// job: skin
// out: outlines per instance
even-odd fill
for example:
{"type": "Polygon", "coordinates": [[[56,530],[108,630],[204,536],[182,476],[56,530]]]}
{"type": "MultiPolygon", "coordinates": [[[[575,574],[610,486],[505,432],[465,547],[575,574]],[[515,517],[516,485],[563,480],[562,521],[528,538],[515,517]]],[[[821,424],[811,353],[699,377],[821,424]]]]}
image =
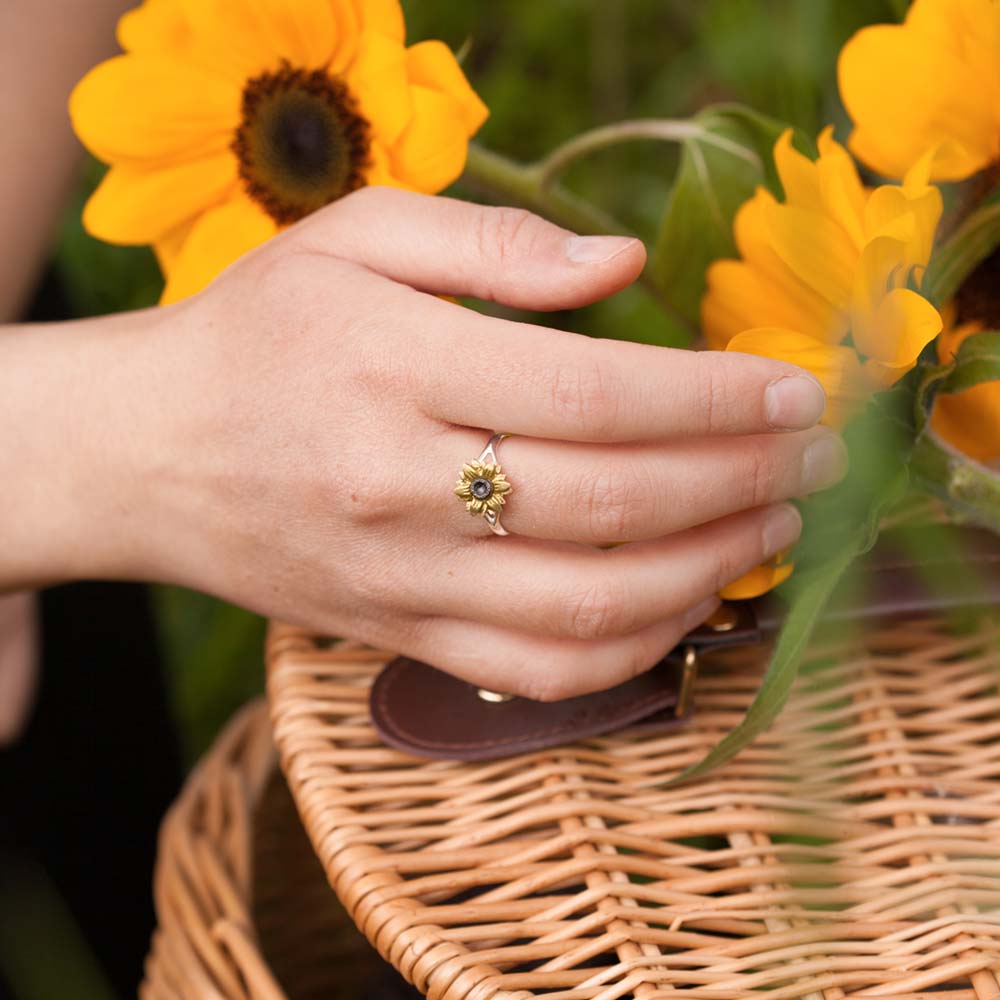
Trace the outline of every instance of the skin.
{"type": "Polygon", "coordinates": [[[703,354],[601,340],[480,315],[438,296],[469,296],[529,310],[567,310],[605,298],[636,280],[645,259],[640,241],[618,237],[581,239],[528,213],[369,188],[332,204],[239,261],[200,295],[168,308],[58,325],[9,326],[0,333],[0,527],[6,540],[0,590],[14,591],[80,577],[155,580],[190,586],[282,620],[404,652],[491,688],[548,701],[602,688],[645,670],[714,609],[718,589],[797,540],[802,522],[786,500],[837,481],[846,466],[840,439],[816,425],[823,411],[822,391],[812,377],[784,363],[739,354],[703,354]],[[512,536],[497,539],[451,493],[462,463],[476,457],[494,428],[515,434],[500,446],[500,460],[514,488],[502,517],[512,536]]]}
{"type": "MultiPolygon", "coordinates": [[[[91,0],[87,4],[70,0],[10,0],[0,4],[0,133],[4,138],[0,145],[0,247],[4,248],[0,270],[0,324],[11,322],[20,315],[38,279],[57,224],[73,186],[80,150],[66,115],[66,101],[72,86],[89,67],[112,53],[115,21],[129,5],[128,0],[91,0]]],[[[15,738],[25,720],[34,684],[34,662],[37,650],[35,603],[29,592],[0,595],[0,745],[15,738]]],[[[7,525],[0,505],[0,525],[7,525]]]]}

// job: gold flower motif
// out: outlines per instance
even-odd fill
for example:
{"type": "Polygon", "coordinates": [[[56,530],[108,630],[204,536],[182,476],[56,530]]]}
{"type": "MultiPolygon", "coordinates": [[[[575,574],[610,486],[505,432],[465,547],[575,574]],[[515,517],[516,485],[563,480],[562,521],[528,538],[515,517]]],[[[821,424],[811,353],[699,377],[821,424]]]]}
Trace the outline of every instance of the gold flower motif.
{"type": "Polygon", "coordinates": [[[498,515],[505,502],[505,496],[511,489],[511,485],[506,479],[499,464],[474,461],[463,466],[461,476],[455,487],[455,495],[465,504],[467,509],[472,516],[498,515]]]}

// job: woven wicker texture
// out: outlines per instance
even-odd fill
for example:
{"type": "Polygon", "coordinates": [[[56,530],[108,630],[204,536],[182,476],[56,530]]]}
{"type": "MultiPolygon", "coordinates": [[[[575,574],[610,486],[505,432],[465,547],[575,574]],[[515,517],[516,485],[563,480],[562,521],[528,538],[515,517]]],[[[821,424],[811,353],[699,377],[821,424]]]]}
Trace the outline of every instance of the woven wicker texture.
{"type": "Polygon", "coordinates": [[[269,642],[269,698],[280,757],[313,846],[338,896],[379,951],[432,1000],[668,998],[738,998],[947,997],[951,1000],[1000,998],[1000,626],[988,621],[957,635],[938,622],[918,621],[864,637],[821,636],[779,724],[724,768],[687,786],[663,788],[662,781],[698,759],[740,719],[760,680],[762,651],[746,649],[713,655],[702,670],[696,716],[683,727],[657,733],[634,731],[490,764],[423,762],[381,746],[368,721],[366,692],[384,654],[315,642],[295,629],[274,628],[269,642]]]}
{"type": "Polygon", "coordinates": [[[326,1000],[360,997],[380,966],[378,957],[357,931],[333,895],[306,838],[275,758],[265,704],[261,701],[248,706],[230,724],[190,779],[163,824],[154,885],[158,922],[140,996],[148,1000],[326,1000]]]}

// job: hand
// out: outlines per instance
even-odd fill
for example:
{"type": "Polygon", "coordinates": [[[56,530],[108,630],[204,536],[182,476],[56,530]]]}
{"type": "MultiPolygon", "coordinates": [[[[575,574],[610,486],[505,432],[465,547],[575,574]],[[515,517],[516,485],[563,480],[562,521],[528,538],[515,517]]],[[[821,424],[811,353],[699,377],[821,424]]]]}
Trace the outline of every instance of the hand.
{"type": "Polygon", "coordinates": [[[117,573],[182,583],[289,622],[397,650],[488,687],[539,699],[561,698],[611,686],[647,668],[715,608],[718,589],[797,540],[801,519],[785,500],[829,485],[844,473],[840,440],[816,425],[825,402],[815,379],[789,365],[757,357],[683,351],[594,339],[482,315],[435,296],[467,295],[525,309],[569,309],[606,297],[633,282],[645,261],[641,242],[626,238],[579,238],[527,213],[369,188],[333,204],[243,259],[199,296],[145,316],[143,330],[116,349],[130,352],[127,501],[117,573]],[[513,488],[502,517],[511,537],[495,538],[452,494],[461,465],[479,454],[494,429],[512,433],[498,453],[513,488]]]}

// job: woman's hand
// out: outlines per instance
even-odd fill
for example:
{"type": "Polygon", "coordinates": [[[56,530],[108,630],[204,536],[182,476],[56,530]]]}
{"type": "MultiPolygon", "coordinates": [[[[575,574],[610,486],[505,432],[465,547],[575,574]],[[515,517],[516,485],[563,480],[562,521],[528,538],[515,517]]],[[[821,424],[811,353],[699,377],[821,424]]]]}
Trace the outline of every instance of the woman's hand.
{"type": "Polygon", "coordinates": [[[90,361],[103,371],[76,434],[96,439],[82,494],[70,487],[89,530],[112,537],[77,547],[79,571],[171,581],[210,592],[267,615],[404,652],[485,686],[540,699],[561,698],[613,685],[647,668],[713,610],[718,589],[797,540],[801,520],[786,500],[829,485],[843,474],[846,458],[838,438],[817,426],[825,401],[816,380],[791,366],[757,357],[681,351],[589,338],[478,314],[435,296],[467,295],[525,309],[573,309],[612,294],[633,281],[644,263],[642,243],[626,238],[579,238],[527,213],[370,188],[330,206],[242,260],[200,295],[177,306],[131,317],[131,331],[89,328],[90,361]],[[513,489],[502,515],[511,537],[497,538],[455,498],[453,489],[462,465],[477,456],[495,429],[511,433],[498,454],[513,489]]]}

